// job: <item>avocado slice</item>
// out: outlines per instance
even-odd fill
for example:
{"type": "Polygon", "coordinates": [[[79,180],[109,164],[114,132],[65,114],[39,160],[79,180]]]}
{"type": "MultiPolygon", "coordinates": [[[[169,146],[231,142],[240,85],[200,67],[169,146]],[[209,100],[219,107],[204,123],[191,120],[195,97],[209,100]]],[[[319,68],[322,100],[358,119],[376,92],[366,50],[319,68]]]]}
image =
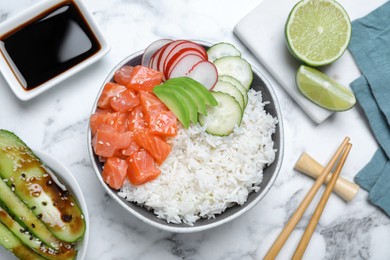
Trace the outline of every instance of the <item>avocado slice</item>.
{"type": "MultiPolygon", "coordinates": [[[[199,114],[207,115],[207,113],[205,101],[203,97],[198,93],[193,91],[189,88],[178,85],[172,84],[168,82],[164,83],[164,86],[168,86],[172,89],[175,89],[175,91],[181,92],[184,97],[185,95],[186,99],[192,99],[194,102],[197,108],[197,112],[201,113],[199,114]]],[[[194,122],[195,123],[198,121],[194,122]]]]}
{"type": "Polygon", "coordinates": [[[25,228],[21,225],[10,215],[9,215],[2,202],[0,202],[0,222],[5,226],[24,244],[38,254],[46,259],[51,260],[70,260],[75,259],[76,253],[73,247],[69,245],[67,249],[63,244],[59,250],[54,250],[50,248],[43,245],[41,240],[32,234],[25,228]]]}
{"type": "MultiPolygon", "coordinates": [[[[83,214],[75,198],[70,194],[68,190],[63,190],[52,178],[49,170],[31,150],[27,145],[14,134],[6,130],[0,130],[0,177],[7,180],[6,185],[12,189],[14,194],[30,209],[32,209],[33,214],[42,221],[54,236],[63,241],[72,243],[80,240],[83,236],[86,228],[83,214]]],[[[14,211],[17,211],[21,205],[17,208],[6,205],[14,211]]],[[[14,212],[17,217],[22,217],[21,212],[14,212]]],[[[38,231],[34,234],[44,241],[38,231]]]]}
{"type": "Polygon", "coordinates": [[[43,258],[34,252],[22,243],[11,231],[7,229],[8,228],[1,223],[0,224],[0,243],[4,248],[8,250],[20,259],[29,260],[44,260],[44,258],[43,258]]]}
{"type": "Polygon", "coordinates": [[[163,84],[164,88],[168,88],[170,90],[182,100],[187,107],[189,111],[190,117],[190,121],[194,123],[198,123],[198,108],[197,104],[192,97],[193,95],[189,94],[185,91],[183,90],[184,88],[176,86],[177,85],[167,84],[163,84]]]}
{"type": "Polygon", "coordinates": [[[182,97],[182,96],[176,94],[171,90],[167,88],[166,88],[162,85],[160,85],[153,88],[153,91],[160,100],[176,115],[185,128],[188,128],[190,123],[190,113],[185,101],[182,97]]]}
{"type": "Polygon", "coordinates": [[[214,106],[219,105],[217,101],[211,93],[201,84],[195,80],[192,79],[187,77],[179,77],[177,78],[172,78],[165,82],[168,82],[177,85],[189,88],[195,93],[197,93],[204,98],[205,103],[208,105],[214,106]]]}

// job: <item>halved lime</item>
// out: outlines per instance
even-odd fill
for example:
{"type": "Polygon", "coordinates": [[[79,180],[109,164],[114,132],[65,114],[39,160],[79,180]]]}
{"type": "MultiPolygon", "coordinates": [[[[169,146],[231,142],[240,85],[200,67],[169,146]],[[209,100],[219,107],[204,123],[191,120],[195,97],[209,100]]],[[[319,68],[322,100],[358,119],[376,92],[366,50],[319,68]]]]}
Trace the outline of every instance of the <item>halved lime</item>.
{"type": "Polygon", "coordinates": [[[348,15],[340,4],[333,0],[304,0],[297,3],[291,11],[286,24],[285,31],[287,44],[291,53],[297,58],[303,62],[311,66],[320,66],[329,64],[338,59],[345,51],[349,43],[351,35],[351,23],[348,15]]]}
{"type": "Polygon", "coordinates": [[[347,110],[353,107],[356,102],[356,99],[353,93],[347,88],[338,83],[325,74],[313,68],[302,65],[297,71],[296,80],[298,87],[303,94],[305,96],[310,100],[316,104],[324,108],[334,111],[342,111],[347,110]]]}

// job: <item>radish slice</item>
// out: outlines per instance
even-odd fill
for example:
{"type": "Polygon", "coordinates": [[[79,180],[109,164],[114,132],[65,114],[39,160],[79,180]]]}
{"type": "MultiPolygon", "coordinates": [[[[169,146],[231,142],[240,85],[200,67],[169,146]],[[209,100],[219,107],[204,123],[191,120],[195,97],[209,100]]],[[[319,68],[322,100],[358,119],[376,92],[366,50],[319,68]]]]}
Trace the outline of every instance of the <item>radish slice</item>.
{"type": "Polygon", "coordinates": [[[159,39],[150,44],[145,50],[142,57],[141,65],[144,66],[148,66],[149,63],[154,53],[159,49],[165,45],[173,41],[174,40],[166,39],[159,39]]]}
{"type": "Polygon", "coordinates": [[[189,54],[181,58],[172,69],[168,76],[168,78],[174,78],[186,76],[189,71],[197,64],[200,62],[204,61],[203,57],[198,56],[200,55],[189,54]]]}
{"type": "Polygon", "coordinates": [[[198,56],[203,60],[204,60],[203,56],[196,50],[192,49],[184,49],[172,56],[166,65],[164,71],[165,76],[168,78],[171,73],[172,69],[176,66],[176,64],[182,60],[185,56],[190,55],[194,55],[198,56]]]}
{"type": "Polygon", "coordinates": [[[208,56],[206,50],[200,45],[190,41],[184,41],[174,46],[174,47],[168,54],[168,55],[165,59],[163,70],[166,71],[168,70],[167,66],[170,62],[171,59],[175,59],[175,57],[176,57],[187,50],[189,50],[198,51],[200,55],[205,59],[203,60],[208,60],[208,56]]]}
{"type": "Polygon", "coordinates": [[[208,58],[208,55],[206,49],[200,45],[194,42],[190,41],[184,41],[175,47],[172,51],[173,52],[177,52],[181,50],[182,49],[195,49],[199,51],[202,55],[205,60],[209,59],[208,58]]]}
{"type": "Polygon", "coordinates": [[[167,44],[165,45],[159,49],[154,53],[151,60],[152,62],[150,68],[151,68],[157,71],[159,70],[158,67],[159,61],[160,63],[161,56],[164,51],[168,46],[170,44],[167,44]]]}
{"type": "Polygon", "coordinates": [[[214,64],[208,61],[202,61],[198,63],[189,71],[188,70],[187,76],[197,81],[207,88],[210,92],[212,89],[215,85],[218,79],[218,73],[216,68],[214,64]]]}
{"type": "Polygon", "coordinates": [[[164,67],[165,61],[167,57],[172,50],[177,45],[183,42],[185,42],[185,40],[176,40],[166,45],[166,47],[162,52],[159,58],[158,63],[158,69],[159,71],[164,72],[164,67]]]}
{"type": "Polygon", "coordinates": [[[152,69],[156,70],[157,66],[157,57],[159,52],[158,51],[154,53],[151,58],[149,62],[149,63],[148,67],[152,69]]]}

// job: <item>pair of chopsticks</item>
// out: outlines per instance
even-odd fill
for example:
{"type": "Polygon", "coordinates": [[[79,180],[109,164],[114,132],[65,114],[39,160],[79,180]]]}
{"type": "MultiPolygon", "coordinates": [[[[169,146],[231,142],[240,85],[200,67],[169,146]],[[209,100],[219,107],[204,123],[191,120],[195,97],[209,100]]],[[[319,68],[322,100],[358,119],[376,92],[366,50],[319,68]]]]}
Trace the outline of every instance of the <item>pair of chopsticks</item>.
{"type": "Polygon", "coordinates": [[[293,259],[300,259],[302,258],[323,211],[330,196],[346,160],[352,146],[349,142],[350,138],[346,137],[333,156],[303,200],[275,241],[264,258],[266,260],[275,258],[297,224],[319,189],[330,172],[337,162],[336,170],[334,172],[321,198],[300,241],[292,258],[293,259]]]}

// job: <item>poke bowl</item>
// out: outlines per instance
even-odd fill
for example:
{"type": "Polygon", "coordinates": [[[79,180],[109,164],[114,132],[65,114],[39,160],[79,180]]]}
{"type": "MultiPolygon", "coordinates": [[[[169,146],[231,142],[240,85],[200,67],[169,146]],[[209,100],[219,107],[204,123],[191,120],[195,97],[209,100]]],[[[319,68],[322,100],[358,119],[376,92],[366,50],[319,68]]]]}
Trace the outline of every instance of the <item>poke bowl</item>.
{"type": "MultiPolygon", "coordinates": [[[[131,214],[146,223],[157,228],[168,231],[178,233],[188,233],[201,231],[216,227],[228,222],[236,218],[254,207],[268,192],[276,179],[282,164],[284,147],[282,115],[280,110],[279,103],[272,86],[262,72],[252,66],[253,74],[253,79],[249,87],[257,92],[261,90],[261,97],[264,102],[264,109],[266,114],[277,120],[272,135],[273,148],[275,152],[273,162],[264,166],[262,170],[262,179],[258,186],[256,191],[252,191],[248,193],[244,203],[240,205],[236,203],[231,204],[221,212],[216,214],[211,217],[201,217],[192,223],[175,223],[162,218],[154,213],[153,208],[148,207],[139,203],[128,201],[118,189],[113,189],[107,184],[102,176],[104,164],[101,159],[95,152],[92,144],[93,140],[93,135],[90,127],[88,130],[88,147],[90,157],[94,171],[99,181],[109,196],[131,214]]],[[[136,66],[141,64],[144,51],[139,51],[127,57],[116,66],[112,70],[104,81],[95,101],[92,108],[91,116],[98,110],[98,101],[105,85],[109,82],[114,82],[114,73],[124,66],[136,66]]],[[[208,48],[212,45],[202,42],[197,42],[205,48],[208,48]]],[[[251,155],[256,157],[256,154],[251,155]]]]}

